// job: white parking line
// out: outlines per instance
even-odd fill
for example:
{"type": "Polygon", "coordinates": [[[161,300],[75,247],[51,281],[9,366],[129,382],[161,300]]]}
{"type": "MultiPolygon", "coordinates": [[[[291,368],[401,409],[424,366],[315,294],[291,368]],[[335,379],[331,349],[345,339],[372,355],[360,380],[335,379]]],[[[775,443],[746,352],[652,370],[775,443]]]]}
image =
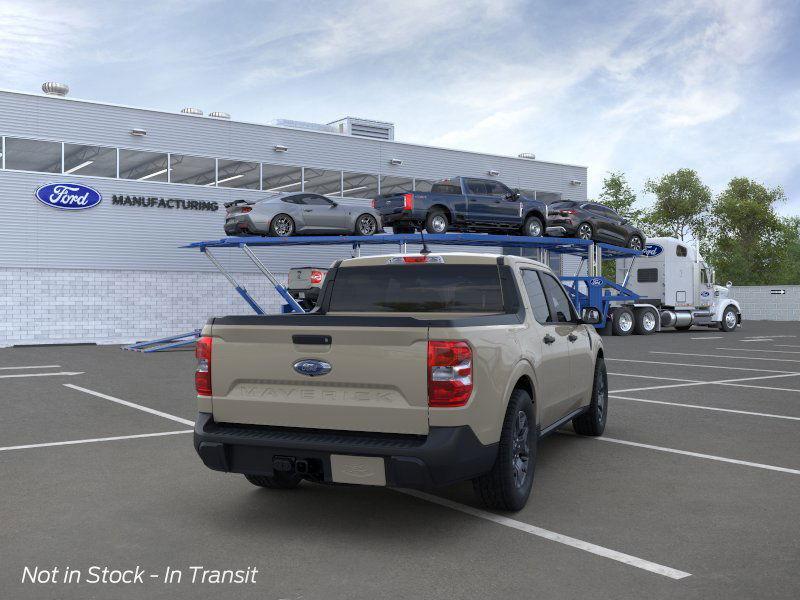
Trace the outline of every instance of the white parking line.
{"type": "Polygon", "coordinates": [[[791,354],[800,354],[800,351],[769,350],[762,349],[736,348],[727,348],[719,347],[714,350],[721,350],[743,352],[757,352],[768,353],[791,354]]]}
{"type": "Polygon", "coordinates": [[[759,360],[775,362],[789,362],[800,363],[800,360],[794,359],[763,358],[760,357],[715,355],[705,354],[697,354],[678,352],[654,351],[650,351],[651,354],[660,354],[686,356],[695,356],[707,358],[716,358],[735,359],[740,360],[744,358],[748,360],[759,360]]]}
{"type": "Polygon", "coordinates": [[[12,366],[0,367],[0,370],[10,370],[33,369],[59,368],[62,365],[36,365],[32,366],[12,366]]]}
{"type": "Polygon", "coordinates": [[[616,399],[636,402],[665,405],[713,411],[732,413],[752,416],[756,416],[788,420],[800,421],[800,417],[773,414],[722,408],[698,405],[652,400],[627,397],[610,394],[609,397],[616,399]]]}
{"type": "Polygon", "coordinates": [[[48,373],[26,373],[16,374],[0,375],[0,378],[21,378],[34,377],[57,376],[72,376],[77,375],[84,374],[84,372],[52,372],[48,373]]]}
{"type": "Polygon", "coordinates": [[[612,376],[618,376],[640,378],[653,379],[674,381],[685,382],[702,382],[701,380],[681,379],[676,378],[666,377],[651,375],[645,375],[624,373],[608,372],[607,375],[612,376]]]}
{"type": "Polygon", "coordinates": [[[0,447],[0,452],[27,449],[57,446],[73,445],[91,443],[113,441],[142,438],[166,436],[188,433],[193,433],[192,429],[188,430],[184,430],[132,435],[85,439],[56,442],[0,447]]]}
{"type": "MultiPolygon", "coordinates": [[[[724,380],[704,381],[690,383],[672,384],[620,390],[615,390],[614,393],[620,393],[638,391],[694,386],[705,385],[735,385],[739,382],[788,377],[795,376],[800,376],[800,373],[787,373],[789,374],[772,375],[753,377],[724,380]]],[[[755,388],[772,389],[761,386],[746,386],[755,388]]]]}
{"type": "Polygon", "coordinates": [[[187,425],[194,426],[194,422],[177,416],[137,404],[111,396],[71,384],[62,384],[66,387],[117,403],[126,406],[133,408],[168,419],[187,425]]]}
{"type": "MultiPolygon", "coordinates": [[[[611,361],[628,362],[650,364],[654,364],[674,366],[693,367],[710,368],[743,371],[752,371],[789,374],[797,374],[796,372],[779,370],[756,368],[754,368],[714,365],[678,363],[661,361],[654,361],[634,359],[610,358],[605,358],[606,362],[611,361]]],[[[740,359],[745,357],[735,357],[740,359]]]]}
{"type": "Polygon", "coordinates": [[[673,579],[681,579],[691,576],[690,573],[682,571],[613,550],[588,542],[554,532],[513,519],[459,503],[443,498],[415,490],[401,490],[405,494],[479,518],[578,549],[660,575],[673,579]]]}
{"type": "Polygon", "coordinates": [[[712,455],[646,444],[613,438],[603,437],[596,437],[591,439],[636,447],[705,459],[751,467],[780,472],[797,475],[800,475],[800,470],[777,466],[752,462],[712,455]]]}
{"type": "Polygon", "coordinates": [[[726,336],[705,336],[701,337],[692,337],[689,339],[696,340],[702,340],[721,339],[725,337],[726,336]]]}

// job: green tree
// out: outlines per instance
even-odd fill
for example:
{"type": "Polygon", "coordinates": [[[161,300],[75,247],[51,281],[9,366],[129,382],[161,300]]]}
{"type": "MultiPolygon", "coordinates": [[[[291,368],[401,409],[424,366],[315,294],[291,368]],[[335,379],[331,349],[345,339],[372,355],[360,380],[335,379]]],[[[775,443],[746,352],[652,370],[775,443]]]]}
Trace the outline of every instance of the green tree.
{"type": "Polygon", "coordinates": [[[785,200],[784,192],[780,187],[770,188],[744,177],[739,177],[731,180],[725,190],[716,197],[711,208],[711,228],[709,242],[710,248],[707,258],[715,266],[719,282],[730,280],[739,285],[757,285],[787,283],[797,278],[797,265],[790,260],[791,255],[797,256],[799,251],[797,219],[782,219],[776,213],[775,204],[785,200]]]}
{"type": "Polygon", "coordinates": [[[655,201],[651,209],[646,212],[643,219],[645,226],[655,235],[676,237],[682,240],[701,239],[705,236],[707,230],[705,221],[712,197],[710,189],[704,185],[694,170],[684,168],[663,176],[657,180],[647,180],[643,191],[655,195],[655,201]]]}
{"type": "Polygon", "coordinates": [[[612,209],[625,218],[631,221],[634,225],[639,226],[644,212],[634,206],[637,200],[636,196],[629,184],[623,172],[608,172],[603,184],[603,188],[599,198],[599,202],[612,209]]]}

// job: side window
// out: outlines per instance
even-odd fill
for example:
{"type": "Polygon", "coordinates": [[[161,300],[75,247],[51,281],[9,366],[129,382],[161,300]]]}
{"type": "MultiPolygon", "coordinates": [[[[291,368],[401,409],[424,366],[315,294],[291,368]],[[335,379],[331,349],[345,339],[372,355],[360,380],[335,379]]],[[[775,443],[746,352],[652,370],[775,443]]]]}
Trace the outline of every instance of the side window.
{"type": "Polygon", "coordinates": [[[468,189],[468,193],[478,195],[487,195],[489,192],[486,185],[483,181],[479,180],[471,179],[466,179],[466,184],[468,189]]]}
{"type": "Polygon", "coordinates": [[[282,198],[282,201],[286,203],[297,204],[305,204],[305,196],[301,195],[296,195],[294,196],[290,196],[282,198]]]}
{"type": "Polygon", "coordinates": [[[549,321],[550,314],[543,288],[536,271],[525,268],[522,272],[522,277],[525,290],[529,299],[534,317],[538,323],[544,324],[549,321]]]}
{"type": "Polygon", "coordinates": [[[685,257],[688,255],[688,251],[686,247],[679,244],[676,248],[676,255],[679,257],[685,257]]]}
{"type": "Polygon", "coordinates": [[[332,201],[322,196],[311,194],[304,197],[304,204],[310,205],[321,206],[328,206],[333,204],[332,201]]]}
{"type": "Polygon", "coordinates": [[[512,191],[503,184],[499,182],[490,182],[488,181],[484,184],[487,188],[489,195],[500,197],[504,197],[512,191]]]}
{"type": "Polygon", "coordinates": [[[551,311],[549,322],[553,323],[572,322],[575,320],[572,306],[566,293],[556,279],[547,273],[541,273],[542,283],[546,297],[550,305],[551,311]]]}

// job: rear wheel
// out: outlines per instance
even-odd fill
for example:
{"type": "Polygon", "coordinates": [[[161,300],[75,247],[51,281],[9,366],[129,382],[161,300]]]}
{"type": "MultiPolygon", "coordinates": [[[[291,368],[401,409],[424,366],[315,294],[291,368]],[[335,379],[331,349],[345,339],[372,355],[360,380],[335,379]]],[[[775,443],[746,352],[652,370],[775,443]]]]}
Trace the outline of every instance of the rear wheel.
{"type": "Polygon", "coordinates": [[[523,236],[536,237],[541,237],[544,233],[544,227],[541,219],[536,216],[529,216],[525,221],[521,232],[523,236]]]}
{"type": "Polygon", "coordinates": [[[634,316],[632,311],[628,308],[616,308],[613,314],[612,327],[612,334],[618,336],[626,336],[632,333],[634,326],[634,316]]]}
{"type": "Polygon", "coordinates": [[[589,408],[586,412],[577,417],[572,420],[573,427],[576,433],[587,436],[598,436],[602,435],[606,423],[608,407],[608,389],[606,368],[602,357],[598,356],[595,368],[594,381],[591,400],[589,408]]]}
{"type": "Polygon", "coordinates": [[[725,310],[719,327],[722,331],[726,332],[730,332],[735,330],[738,324],[737,314],[734,308],[729,306],[725,310]]]}
{"type": "Polygon", "coordinates": [[[493,509],[516,511],[524,507],[530,495],[534,474],[538,435],[533,404],[530,395],[525,390],[517,389],[511,395],[502,428],[497,457],[491,471],[473,480],[473,487],[476,494],[484,505],[493,509]]]}
{"type": "Polygon", "coordinates": [[[288,237],[294,234],[295,229],[295,225],[292,218],[285,214],[278,214],[271,221],[269,230],[271,235],[277,237],[288,237]]]}
{"type": "Polygon", "coordinates": [[[644,309],[637,309],[635,312],[635,317],[634,330],[637,335],[649,335],[655,333],[657,324],[655,311],[646,308],[644,309]]]}
{"type": "Polygon", "coordinates": [[[637,235],[632,235],[629,240],[627,244],[628,248],[641,251],[643,249],[644,243],[641,237],[637,235]]]}
{"type": "Polygon", "coordinates": [[[356,221],[355,230],[356,235],[369,236],[376,234],[378,228],[377,221],[374,216],[365,213],[359,216],[356,221]]]}
{"type": "Polygon", "coordinates": [[[297,487],[302,479],[302,477],[296,473],[289,475],[280,473],[272,476],[256,475],[245,475],[245,477],[250,483],[259,487],[274,489],[292,489],[297,487]]]}
{"type": "Polygon", "coordinates": [[[441,209],[434,209],[429,212],[426,219],[425,228],[426,231],[431,234],[439,234],[446,233],[449,223],[447,215],[441,209]]]}
{"type": "Polygon", "coordinates": [[[593,238],[593,230],[592,226],[588,223],[581,223],[578,227],[576,231],[576,238],[582,239],[589,240],[593,238]]]}

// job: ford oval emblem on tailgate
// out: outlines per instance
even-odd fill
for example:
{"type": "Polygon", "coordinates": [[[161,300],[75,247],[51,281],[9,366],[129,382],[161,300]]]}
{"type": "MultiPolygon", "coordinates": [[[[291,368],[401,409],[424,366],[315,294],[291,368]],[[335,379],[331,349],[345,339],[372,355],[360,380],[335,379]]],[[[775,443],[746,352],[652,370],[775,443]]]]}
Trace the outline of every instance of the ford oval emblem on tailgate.
{"type": "Polygon", "coordinates": [[[332,366],[326,362],[314,359],[304,359],[294,363],[293,367],[296,372],[302,375],[313,377],[327,374],[332,370],[332,366]]]}

